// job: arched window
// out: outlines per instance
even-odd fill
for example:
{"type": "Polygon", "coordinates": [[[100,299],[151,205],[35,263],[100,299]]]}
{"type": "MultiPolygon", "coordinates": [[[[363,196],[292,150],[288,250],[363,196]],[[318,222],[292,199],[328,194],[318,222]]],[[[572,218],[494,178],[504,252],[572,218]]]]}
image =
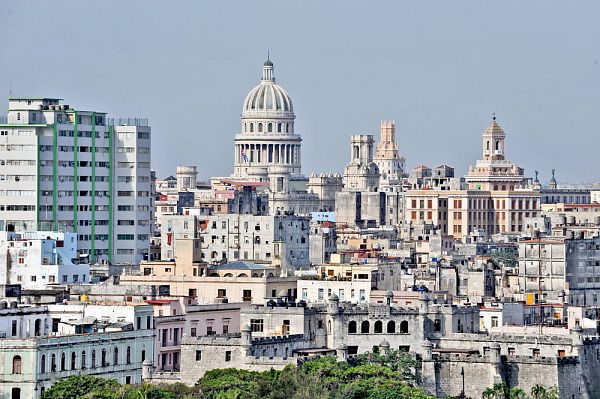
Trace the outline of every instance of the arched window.
{"type": "Polygon", "coordinates": [[[65,371],[66,369],[66,354],[63,352],[61,355],[60,371],[65,371]]]}
{"type": "Polygon", "coordinates": [[[390,333],[395,333],[395,322],[392,320],[387,323],[387,327],[386,332],[392,334],[390,333]]]}
{"type": "Polygon", "coordinates": [[[282,123],[278,123],[277,126],[277,132],[280,133],[282,132],[282,123]]]}
{"type": "Polygon", "coordinates": [[[86,369],[86,352],[84,351],[82,351],[81,356],[81,369],[86,369]]]}
{"type": "Polygon", "coordinates": [[[102,349],[101,356],[101,367],[104,367],[108,365],[107,363],[106,354],[106,349],[102,349]]]}
{"type": "Polygon", "coordinates": [[[498,189],[498,185],[494,185],[494,190],[497,191],[498,189]]]}
{"type": "Polygon", "coordinates": [[[56,362],[56,356],[57,355],[53,354],[51,356],[51,369],[50,367],[51,372],[56,372],[57,365],[56,362]]]}
{"type": "Polygon", "coordinates": [[[131,350],[130,346],[127,346],[126,355],[126,363],[129,364],[131,363],[131,350]]]}
{"type": "Polygon", "coordinates": [[[331,320],[328,320],[328,333],[331,333],[331,329],[332,325],[331,324],[331,320]]]}
{"type": "Polygon", "coordinates": [[[486,148],[488,152],[490,149],[490,143],[488,140],[486,143],[486,148]]]}
{"type": "Polygon", "coordinates": [[[258,132],[263,132],[263,125],[264,124],[260,123],[258,125],[258,132]]]}
{"type": "Polygon", "coordinates": [[[288,123],[286,123],[286,133],[289,133],[290,131],[290,124],[288,123]]]}
{"type": "Polygon", "coordinates": [[[73,351],[71,355],[71,370],[75,370],[76,368],[76,353],[73,351]]]}
{"type": "Polygon", "coordinates": [[[250,123],[250,132],[254,132],[254,124],[252,123],[250,123]]]}
{"type": "Polygon", "coordinates": [[[356,321],[350,321],[348,325],[348,334],[355,334],[357,331],[357,325],[356,321]]]}
{"type": "Polygon", "coordinates": [[[379,320],[375,322],[374,327],[374,333],[382,333],[383,331],[383,326],[382,321],[379,320]]]}
{"type": "Polygon", "coordinates": [[[500,145],[499,147],[500,142],[498,141],[496,141],[495,150],[498,151],[499,151],[500,147],[499,149],[500,145]]]}
{"type": "Polygon", "coordinates": [[[504,185],[502,185],[501,189],[502,191],[506,191],[506,186],[504,185]]]}
{"type": "Polygon", "coordinates": [[[366,321],[366,320],[361,323],[361,333],[369,333],[370,331],[370,326],[369,321],[366,321]]]}
{"type": "Polygon", "coordinates": [[[91,359],[91,368],[95,368],[96,366],[96,351],[94,350],[92,350],[91,359]]]}
{"type": "Polygon", "coordinates": [[[400,333],[403,334],[408,334],[409,330],[408,323],[409,322],[405,320],[400,323],[400,333]]]}
{"type": "Polygon", "coordinates": [[[267,126],[267,130],[268,132],[272,132],[273,130],[273,126],[271,122],[269,122],[267,126]]]}
{"type": "Polygon", "coordinates": [[[21,369],[22,364],[22,360],[20,356],[18,355],[17,355],[13,357],[12,366],[12,374],[21,374],[22,372],[22,367],[21,369]]]}
{"type": "Polygon", "coordinates": [[[34,335],[36,336],[40,336],[41,334],[41,319],[36,319],[35,322],[34,331],[34,335]]]}
{"type": "Polygon", "coordinates": [[[115,347],[113,353],[113,365],[117,365],[119,362],[118,353],[118,349],[119,348],[115,347]]]}
{"type": "Polygon", "coordinates": [[[45,373],[46,371],[46,358],[45,354],[42,354],[40,362],[40,373],[45,373]]]}
{"type": "Polygon", "coordinates": [[[244,123],[244,132],[247,132],[247,123],[244,123]]]}

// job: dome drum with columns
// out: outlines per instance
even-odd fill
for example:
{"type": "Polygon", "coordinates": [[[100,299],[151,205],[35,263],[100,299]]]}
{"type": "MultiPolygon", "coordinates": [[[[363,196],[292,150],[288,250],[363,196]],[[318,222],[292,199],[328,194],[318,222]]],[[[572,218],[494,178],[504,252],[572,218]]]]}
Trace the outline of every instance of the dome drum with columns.
{"type": "Polygon", "coordinates": [[[273,63],[268,59],[263,66],[261,82],[249,92],[244,101],[241,119],[241,133],[235,136],[234,176],[240,178],[259,181],[269,181],[270,168],[277,167],[278,174],[299,175],[301,171],[301,137],[294,133],[294,123],[295,117],[291,98],[283,88],[275,83],[273,63]]]}

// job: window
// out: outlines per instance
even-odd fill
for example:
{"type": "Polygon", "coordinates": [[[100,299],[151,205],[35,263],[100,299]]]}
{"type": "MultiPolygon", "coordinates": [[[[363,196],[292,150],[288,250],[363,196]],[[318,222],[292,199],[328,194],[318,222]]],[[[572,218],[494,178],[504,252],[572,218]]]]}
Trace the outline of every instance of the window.
{"type": "Polygon", "coordinates": [[[251,331],[254,332],[263,332],[264,326],[264,324],[263,319],[251,319],[250,323],[251,331]]]}
{"type": "Polygon", "coordinates": [[[196,357],[195,355],[196,361],[201,361],[202,359],[202,351],[200,350],[196,350],[196,357]]]}
{"type": "Polygon", "coordinates": [[[64,352],[61,354],[60,371],[65,371],[66,369],[66,355],[64,352]]]}
{"type": "Polygon", "coordinates": [[[17,322],[16,320],[12,320],[11,327],[11,336],[15,337],[16,335],[17,337],[17,322]]]}
{"type": "Polygon", "coordinates": [[[46,371],[46,356],[43,354],[42,354],[40,362],[40,373],[45,373],[46,371]]]}
{"type": "Polygon", "coordinates": [[[366,321],[366,320],[361,323],[361,333],[366,334],[368,334],[370,331],[370,326],[369,321],[366,321]]]}
{"type": "Polygon", "coordinates": [[[434,332],[441,332],[441,320],[437,319],[435,320],[434,321],[434,332]]]}
{"type": "Polygon", "coordinates": [[[94,350],[92,350],[91,361],[91,368],[95,368],[96,366],[96,351],[94,350]]]}
{"type": "Polygon", "coordinates": [[[18,355],[17,355],[13,357],[12,364],[12,374],[22,374],[22,360],[20,356],[18,355]]]}
{"type": "Polygon", "coordinates": [[[50,367],[51,372],[56,372],[57,367],[56,360],[56,356],[57,355],[53,354],[51,356],[51,369],[50,367]]]}
{"type": "Polygon", "coordinates": [[[219,298],[223,298],[226,297],[226,289],[218,289],[217,297],[219,298]]]}
{"type": "MultiPolygon", "coordinates": [[[[408,334],[409,332],[409,328],[408,321],[405,320],[400,323],[400,333],[403,334],[408,334]]],[[[434,329],[435,331],[435,328],[434,329]]]]}
{"type": "Polygon", "coordinates": [[[197,335],[197,329],[196,327],[192,327],[191,330],[190,334],[192,337],[196,337],[197,335]]]}
{"type": "Polygon", "coordinates": [[[498,317],[494,316],[491,319],[491,327],[494,328],[494,327],[498,327],[498,317]]]}
{"type": "Polygon", "coordinates": [[[225,361],[227,362],[231,361],[231,356],[232,352],[230,351],[226,351],[225,354],[225,361]]]}
{"type": "Polygon", "coordinates": [[[357,331],[357,325],[356,321],[350,321],[348,325],[348,334],[355,334],[357,331]]]}
{"type": "Polygon", "coordinates": [[[81,367],[79,367],[83,370],[86,369],[86,352],[84,351],[82,351],[81,358],[81,367]]]}
{"type": "Polygon", "coordinates": [[[131,347],[129,346],[127,346],[126,355],[126,364],[131,364],[131,347]]]}
{"type": "Polygon", "coordinates": [[[251,290],[243,290],[243,298],[242,298],[244,302],[250,302],[252,301],[252,297],[251,290]]]}
{"type": "Polygon", "coordinates": [[[390,334],[396,333],[395,332],[395,322],[392,320],[387,323],[387,325],[386,332],[390,334]]]}
{"type": "Polygon", "coordinates": [[[71,355],[71,370],[75,370],[76,368],[76,353],[73,351],[71,355]]]}
{"type": "Polygon", "coordinates": [[[379,320],[375,322],[374,327],[374,333],[383,333],[382,321],[380,320],[379,320]]]}

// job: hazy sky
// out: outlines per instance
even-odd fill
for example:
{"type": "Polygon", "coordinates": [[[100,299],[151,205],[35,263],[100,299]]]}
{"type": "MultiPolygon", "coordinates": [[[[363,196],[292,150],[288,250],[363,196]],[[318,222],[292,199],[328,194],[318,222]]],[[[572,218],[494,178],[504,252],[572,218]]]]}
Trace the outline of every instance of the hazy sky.
{"type": "Polygon", "coordinates": [[[551,168],[556,168],[558,182],[600,182],[600,1],[467,0],[439,1],[121,1],[0,1],[0,36],[3,44],[0,59],[0,112],[5,113],[10,87],[14,96],[59,97],[78,109],[105,111],[114,116],[149,117],[153,131],[152,163],[159,176],[172,175],[177,164],[196,164],[201,178],[232,173],[233,137],[240,129],[241,106],[246,93],[258,83],[268,48],[275,66],[276,79],[294,99],[297,131],[303,136],[303,172],[342,172],[349,158],[349,135],[356,133],[377,133],[380,119],[396,119],[398,142],[409,167],[449,163],[461,176],[481,155],[481,134],[495,112],[507,135],[507,156],[525,169],[529,177],[538,168],[542,182],[548,182],[551,168]]]}

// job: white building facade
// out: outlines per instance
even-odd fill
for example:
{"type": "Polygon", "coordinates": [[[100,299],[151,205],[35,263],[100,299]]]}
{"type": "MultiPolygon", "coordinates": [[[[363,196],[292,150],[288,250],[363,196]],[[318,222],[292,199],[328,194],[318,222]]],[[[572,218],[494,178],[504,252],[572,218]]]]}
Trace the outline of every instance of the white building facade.
{"type": "Polygon", "coordinates": [[[91,261],[106,261],[117,263],[139,261],[149,252],[149,240],[142,240],[150,231],[150,130],[146,121],[129,119],[112,121],[102,112],[76,110],[56,99],[48,98],[10,98],[7,123],[0,124],[0,218],[7,229],[11,225],[17,231],[60,230],[79,234],[79,252],[90,255],[91,261]],[[137,213],[133,231],[130,225],[119,223],[118,206],[132,207],[137,213]]]}

